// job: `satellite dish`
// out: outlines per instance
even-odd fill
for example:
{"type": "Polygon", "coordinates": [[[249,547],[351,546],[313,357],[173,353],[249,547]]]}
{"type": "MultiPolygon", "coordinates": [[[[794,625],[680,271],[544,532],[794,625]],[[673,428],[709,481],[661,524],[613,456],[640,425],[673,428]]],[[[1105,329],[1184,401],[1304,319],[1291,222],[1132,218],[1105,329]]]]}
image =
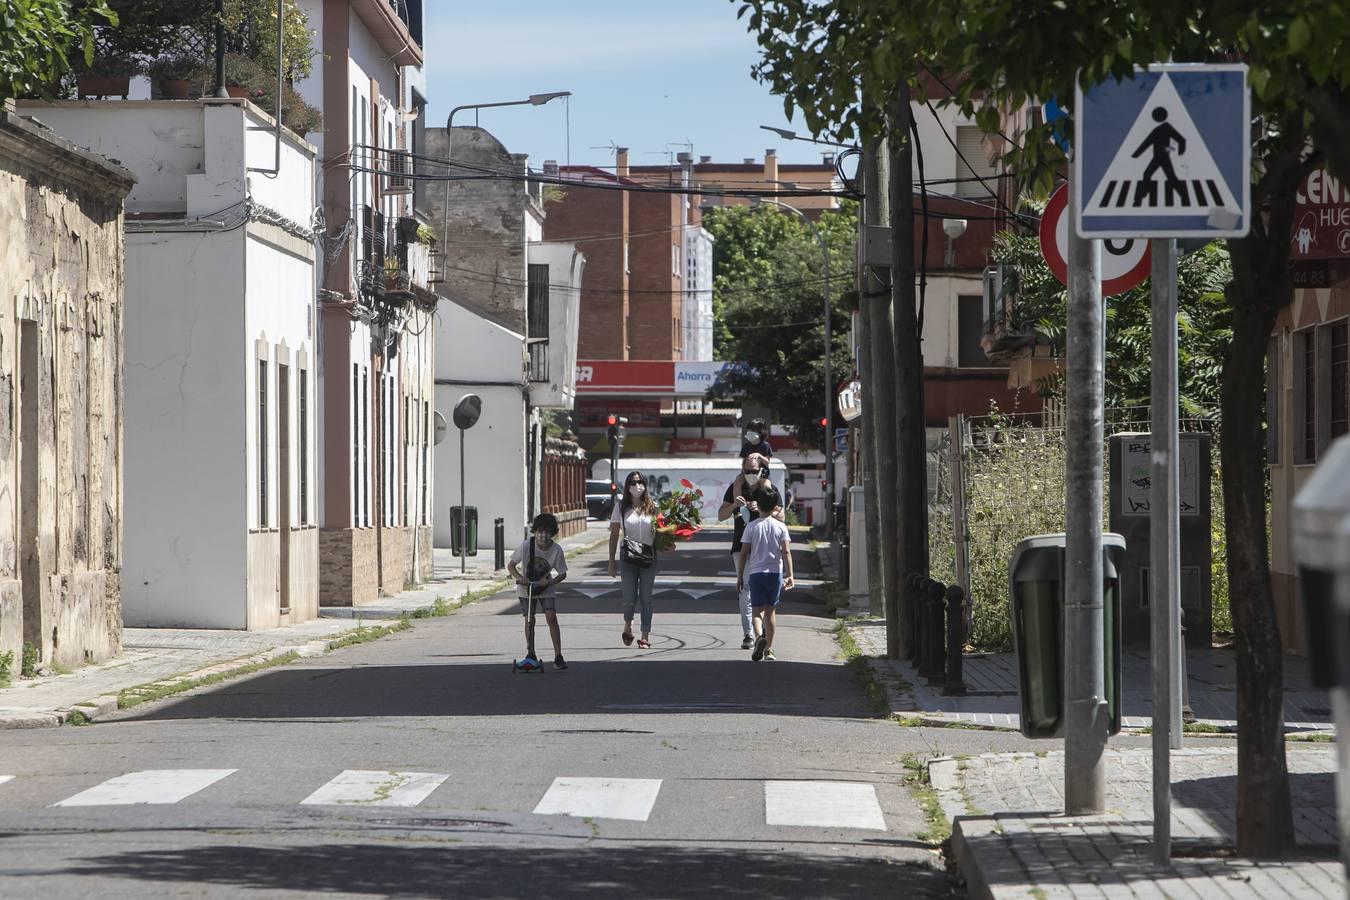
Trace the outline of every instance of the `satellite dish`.
{"type": "Polygon", "coordinates": [[[453,410],[452,417],[455,427],[462,429],[472,428],[481,415],[482,401],[478,395],[470,393],[463,396],[458,400],[453,410]]]}
{"type": "Polygon", "coordinates": [[[448,430],[448,424],[443,414],[438,411],[434,411],[434,430],[433,445],[439,445],[444,438],[448,430]]]}

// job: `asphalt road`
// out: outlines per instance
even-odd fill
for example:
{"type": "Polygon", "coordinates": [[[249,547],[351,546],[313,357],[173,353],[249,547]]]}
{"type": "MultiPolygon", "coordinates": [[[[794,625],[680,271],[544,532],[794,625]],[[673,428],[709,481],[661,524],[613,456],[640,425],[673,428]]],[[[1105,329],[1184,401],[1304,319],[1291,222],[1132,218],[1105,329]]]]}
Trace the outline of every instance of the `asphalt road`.
{"type": "MultiPolygon", "coordinates": [[[[215,896],[324,897],[763,897],[954,896],[938,855],[915,837],[927,824],[904,784],[904,756],[1028,748],[1017,736],[986,732],[905,728],[869,717],[860,690],[840,661],[821,599],[809,587],[789,593],[781,609],[777,662],[753,663],[743,650],[729,571],[728,535],[714,532],[661,557],[652,649],[622,646],[618,586],[604,574],[604,549],[575,558],[559,604],[568,671],[513,675],[510,661],[524,649],[515,597],[504,594],[396,635],[127,712],[92,727],[0,732],[0,793],[0,898],[215,896]]],[[[810,577],[815,568],[810,550],[800,547],[797,573],[810,577]]],[[[539,646],[548,647],[547,630],[540,621],[539,646]]]]}

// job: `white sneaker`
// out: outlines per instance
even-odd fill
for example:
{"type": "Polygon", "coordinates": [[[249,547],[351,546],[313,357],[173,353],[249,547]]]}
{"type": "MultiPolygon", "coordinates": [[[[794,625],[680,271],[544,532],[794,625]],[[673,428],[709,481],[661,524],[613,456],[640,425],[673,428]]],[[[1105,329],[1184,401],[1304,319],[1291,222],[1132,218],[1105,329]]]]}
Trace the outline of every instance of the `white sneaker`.
{"type": "Polygon", "coordinates": [[[741,650],[748,650],[752,648],[754,644],[754,639],[752,635],[745,634],[741,646],[741,650]]]}
{"type": "Polygon", "coordinates": [[[776,657],[771,649],[766,650],[763,658],[768,661],[776,660],[776,657]]]}

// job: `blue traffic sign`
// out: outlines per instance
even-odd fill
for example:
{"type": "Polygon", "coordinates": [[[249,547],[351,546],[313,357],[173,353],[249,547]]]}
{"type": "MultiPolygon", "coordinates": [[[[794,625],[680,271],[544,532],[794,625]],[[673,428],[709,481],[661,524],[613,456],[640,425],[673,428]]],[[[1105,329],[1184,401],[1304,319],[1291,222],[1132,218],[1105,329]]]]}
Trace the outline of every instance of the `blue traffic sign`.
{"type": "Polygon", "coordinates": [[[1074,222],[1077,233],[1084,238],[1128,238],[1241,237],[1250,230],[1250,108],[1246,65],[1158,64],[1119,82],[1108,80],[1075,95],[1074,154],[1074,222]]]}

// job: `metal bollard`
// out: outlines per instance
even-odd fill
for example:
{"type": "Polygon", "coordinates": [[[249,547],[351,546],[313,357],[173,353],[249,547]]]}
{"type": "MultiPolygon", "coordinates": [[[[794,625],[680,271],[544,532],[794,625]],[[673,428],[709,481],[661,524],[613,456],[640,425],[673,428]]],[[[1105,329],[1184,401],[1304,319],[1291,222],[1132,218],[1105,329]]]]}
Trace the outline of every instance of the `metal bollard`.
{"type": "Polygon", "coordinates": [[[928,620],[929,672],[927,681],[931,685],[945,684],[946,679],[943,625],[944,599],[946,588],[941,582],[929,579],[926,585],[928,620]]]}
{"type": "Polygon", "coordinates": [[[963,679],[962,660],[965,637],[964,593],[960,586],[954,584],[946,589],[947,630],[946,638],[947,642],[946,679],[942,694],[949,696],[964,696],[967,690],[963,679]]]}
{"type": "Polygon", "coordinates": [[[504,518],[494,518],[494,570],[499,571],[505,568],[505,562],[506,554],[505,549],[504,518]]]}
{"type": "MultiPolygon", "coordinates": [[[[908,603],[912,611],[909,615],[912,621],[917,621],[921,616],[923,592],[922,583],[925,577],[915,573],[910,573],[902,579],[902,589],[908,599],[908,603]]],[[[923,630],[917,627],[912,632],[912,636],[908,650],[907,657],[911,664],[922,674],[921,667],[924,659],[923,644],[923,630]]]]}

